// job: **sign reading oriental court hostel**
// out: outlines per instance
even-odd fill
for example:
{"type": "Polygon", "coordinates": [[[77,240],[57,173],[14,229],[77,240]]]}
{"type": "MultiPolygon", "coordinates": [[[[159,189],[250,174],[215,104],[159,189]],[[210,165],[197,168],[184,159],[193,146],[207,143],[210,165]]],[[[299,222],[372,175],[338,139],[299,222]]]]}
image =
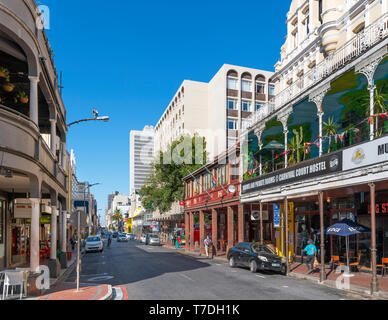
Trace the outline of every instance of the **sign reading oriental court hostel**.
{"type": "Polygon", "coordinates": [[[249,180],[242,183],[242,194],[243,194],[267,188],[279,186],[308,179],[342,171],[342,152],[337,152],[324,156],[315,158],[293,166],[286,169],[282,169],[273,173],[249,180]]]}

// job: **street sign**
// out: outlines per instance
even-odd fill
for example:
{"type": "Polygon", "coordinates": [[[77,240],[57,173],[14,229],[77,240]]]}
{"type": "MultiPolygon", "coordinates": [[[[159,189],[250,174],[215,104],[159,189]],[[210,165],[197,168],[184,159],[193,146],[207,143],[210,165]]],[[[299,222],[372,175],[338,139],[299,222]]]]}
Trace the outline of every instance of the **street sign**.
{"type": "Polygon", "coordinates": [[[274,204],[274,226],[275,228],[279,228],[280,226],[280,209],[278,205],[276,204],[274,204]]]}

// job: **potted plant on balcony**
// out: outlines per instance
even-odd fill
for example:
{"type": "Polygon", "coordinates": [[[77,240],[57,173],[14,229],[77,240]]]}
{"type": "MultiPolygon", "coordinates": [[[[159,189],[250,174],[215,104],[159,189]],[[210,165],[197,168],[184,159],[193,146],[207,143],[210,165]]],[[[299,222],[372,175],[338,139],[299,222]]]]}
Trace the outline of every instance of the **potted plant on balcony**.
{"type": "Polygon", "coordinates": [[[3,85],[3,87],[4,91],[8,92],[12,92],[13,91],[15,87],[14,85],[10,83],[7,83],[3,85]]]}
{"type": "Polygon", "coordinates": [[[10,80],[9,70],[7,68],[3,67],[0,66],[0,77],[6,79],[7,82],[11,81],[10,80]]]}
{"type": "Polygon", "coordinates": [[[20,102],[24,104],[27,104],[29,100],[29,99],[27,95],[24,91],[19,91],[21,92],[18,92],[14,99],[15,103],[20,102]]]}
{"type": "Polygon", "coordinates": [[[331,147],[332,137],[335,136],[339,127],[339,125],[338,124],[334,122],[334,117],[330,118],[329,118],[327,123],[323,122],[324,126],[323,131],[325,135],[329,137],[329,142],[328,153],[330,153],[331,147]]]}

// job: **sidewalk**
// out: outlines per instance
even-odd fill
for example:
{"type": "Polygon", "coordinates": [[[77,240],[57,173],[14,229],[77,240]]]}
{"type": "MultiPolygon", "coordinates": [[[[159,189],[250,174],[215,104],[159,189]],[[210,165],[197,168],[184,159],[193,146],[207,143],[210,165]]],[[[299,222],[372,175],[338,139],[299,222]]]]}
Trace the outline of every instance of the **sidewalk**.
{"type": "MultiPolygon", "coordinates": [[[[308,275],[308,269],[306,264],[296,263],[292,263],[290,266],[290,272],[288,276],[311,281],[342,290],[363,294],[370,296],[371,274],[364,272],[351,272],[355,276],[346,278],[341,275],[344,273],[337,273],[335,270],[331,271],[331,266],[326,266],[325,270],[327,279],[322,283],[319,282],[320,276],[320,272],[317,268],[314,273],[308,275]]],[[[373,295],[384,299],[388,299],[388,277],[383,278],[378,273],[379,292],[373,295]]]]}
{"type": "Polygon", "coordinates": [[[40,297],[36,300],[111,300],[113,293],[111,285],[100,285],[80,284],[80,292],[76,292],[76,283],[62,282],[48,292],[47,294],[40,297]]]}

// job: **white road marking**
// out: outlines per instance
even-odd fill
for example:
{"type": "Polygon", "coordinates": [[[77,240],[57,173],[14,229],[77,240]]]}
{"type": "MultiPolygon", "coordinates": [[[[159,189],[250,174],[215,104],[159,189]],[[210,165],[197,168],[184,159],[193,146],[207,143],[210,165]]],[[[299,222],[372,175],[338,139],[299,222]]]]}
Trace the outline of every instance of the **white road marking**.
{"type": "Polygon", "coordinates": [[[187,276],[183,274],[181,274],[179,275],[191,281],[195,281],[194,280],[187,276]]]}
{"type": "Polygon", "coordinates": [[[284,288],[290,288],[287,286],[281,286],[284,288]]]}
{"type": "Polygon", "coordinates": [[[87,280],[87,282],[91,282],[95,281],[97,282],[107,280],[113,279],[115,277],[111,276],[101,276],[99,277],[94,277],[87,280]]]}
{"type": "Polygon", "coordinates": [[[261,278],[266,279],[266,277],[260,275],[256,275],[256,276],[261,278]]]}

